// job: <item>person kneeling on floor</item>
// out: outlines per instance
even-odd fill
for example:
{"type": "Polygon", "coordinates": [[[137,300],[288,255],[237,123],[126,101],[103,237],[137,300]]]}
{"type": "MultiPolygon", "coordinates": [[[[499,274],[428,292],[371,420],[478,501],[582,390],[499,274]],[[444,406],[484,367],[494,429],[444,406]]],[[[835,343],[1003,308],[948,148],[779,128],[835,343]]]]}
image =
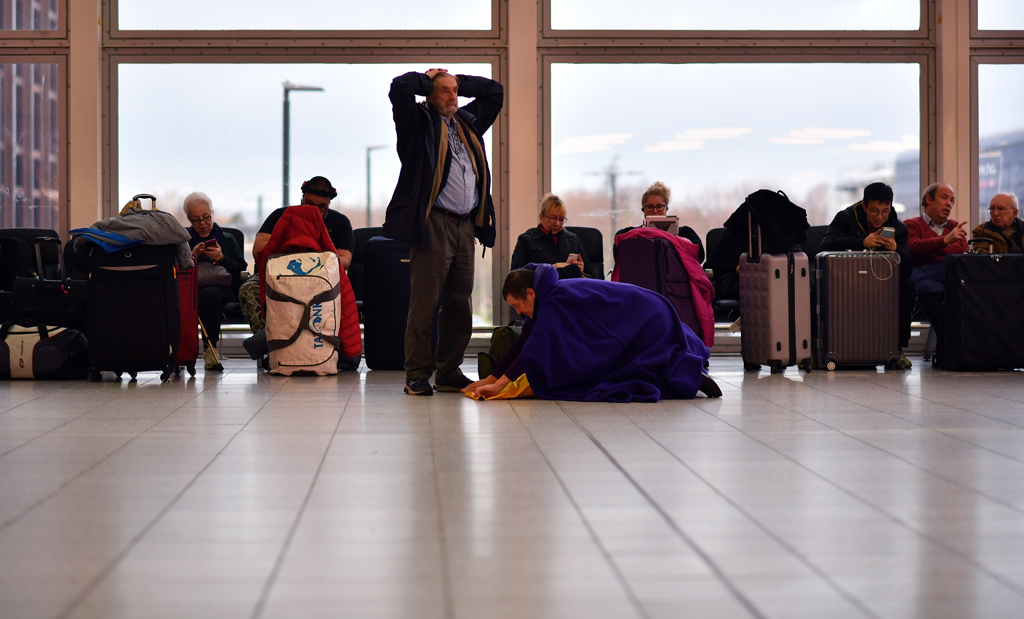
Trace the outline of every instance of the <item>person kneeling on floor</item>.
{"type": "Polygon", "coordinates": [[[710,351],[690,328],[681,322],[671,304],[661,295],[632,285],[593,279],[559,280],[557,272],[550,264],[532,264],[508,274],[501,294],[517,312],[526,317],[523,334],[490,375],[468,386],[463,392],[474,398],[491,398],[516,380],[520,395],[533,395],[545,399],[624,402],[651,402],[666,398],[694,398],[699,391],[710,397],[721,397],[721,392],[716,383],[702,370],[710,351]]]}

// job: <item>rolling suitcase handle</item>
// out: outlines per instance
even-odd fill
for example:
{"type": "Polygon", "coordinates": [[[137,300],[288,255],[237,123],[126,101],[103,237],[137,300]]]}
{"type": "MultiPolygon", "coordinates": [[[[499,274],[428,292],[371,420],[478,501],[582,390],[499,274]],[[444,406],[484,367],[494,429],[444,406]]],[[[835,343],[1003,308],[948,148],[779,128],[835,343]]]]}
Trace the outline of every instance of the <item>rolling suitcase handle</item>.
{"type": "Polygon", "coordinates": [[[760,261],[761,249],[761,232],[759,224],[755,222],[752,214],[748,209],[748,244],[747,263],[756,263],[760,261]]]}
{"type": "Polygon", "coordinates": [[[42,256],[41,245],[45,243],[55,243],[57,246],[57,253],[59,269],[59,281],[63,283],[67,280],[63,258],[62,243],[59,238],[51,237],[37,237],[35,241],[35,252],[37,272],[37,278],[40,282],[44,280],[44,274],[42,256]]]}
{"type": "Polygon", "coordinates": [[[151,194],[137,194],[124,206],[120,212],[122,216],[133,210],[145,210],[142,206],[142,200],[147,199],[151,200],[151,210],[159,210],[156,206],[157,198],[151,194]]]}

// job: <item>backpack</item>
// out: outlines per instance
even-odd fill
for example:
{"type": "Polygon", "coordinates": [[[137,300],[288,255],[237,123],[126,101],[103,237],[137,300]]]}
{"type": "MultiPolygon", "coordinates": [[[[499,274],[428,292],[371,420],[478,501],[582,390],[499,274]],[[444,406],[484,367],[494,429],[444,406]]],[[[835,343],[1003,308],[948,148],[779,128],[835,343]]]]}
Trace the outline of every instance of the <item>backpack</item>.
{"type": "Polygon", "coordinates": [[[522,325],[511,325],[496,327],[492,333],[489,350],[478,353],[478,372],[481,379],[491,374],[494,368],[518,339],[522,332],[522,325]]]}

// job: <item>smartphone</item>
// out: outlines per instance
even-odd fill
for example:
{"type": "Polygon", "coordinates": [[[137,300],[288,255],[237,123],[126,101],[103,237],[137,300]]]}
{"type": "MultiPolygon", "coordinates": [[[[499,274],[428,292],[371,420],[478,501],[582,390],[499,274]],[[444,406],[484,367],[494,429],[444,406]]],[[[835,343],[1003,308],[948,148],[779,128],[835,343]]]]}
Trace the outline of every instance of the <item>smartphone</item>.
{"type": "Polygon", "coordinates": [[[580,261],[580,255],[576,253],[570,253],[567,259],[567,262],[575,262],[580,261]]]}
{"type": "Polygon", "coordinates": [[[892,227],[882,227],[880,234],[881,238],[892,239],[896,230],[892,227]]]}

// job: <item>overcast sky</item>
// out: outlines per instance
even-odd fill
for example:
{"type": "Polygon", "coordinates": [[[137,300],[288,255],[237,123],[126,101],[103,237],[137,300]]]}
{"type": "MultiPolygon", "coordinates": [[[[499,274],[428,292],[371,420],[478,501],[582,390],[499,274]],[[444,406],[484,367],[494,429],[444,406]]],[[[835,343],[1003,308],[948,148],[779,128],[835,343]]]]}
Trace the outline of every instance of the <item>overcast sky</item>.
{"type": "MultiPolygon", "coordinates": [[[[920,136],[919,67],[913,64],[796,64],[584,65],[557,64],[552,67],[552,189],[559,192],[606,187],[601,172],[614,162],[621,171],[638,173],[620,180],[638,184],[660,179],[676,189],[676,199],[706,189],[760,181],[799,194],[820,183],[834,184],[880,166],[891,166],[898,154],[916,150],[920,136]]],[[[399,169],[388,92],[391,78],[406,71],[428,69],[424,64],[342,65],[121,64],[119,68],[119,203],[142,191],[183,195],[198,189],[210,192],[222,214],[241,211],[255,221],[258,198],[263,196],[263,215],[281,204],[282,82],[322,86],[325,91],[291,93],[291,199],[296,202],[301,181],[317,173],[330,177],[355,225],[365,225],[366,146],[386,146],[372,154],[373,203],[379,208],[388,202],[399,169]]],[[[490,0],[436,0],[428,13],[420,2],[377,0],[372,3],[296,0],[286,4],[275,0],[179,0],[174,3],[120,0],[121,28],[372,28],[386,15],[392,28],[489,28],[490,0]],[[427,15],[446,15],[442,24],[427,15]]],[[[611,0],[552,0],[553,21],[566,27],[609,27],[596,22],[612,14],[618,27],[720,27],[723,17],[740,27],[779,28],[777,6],[754,0],[729,0],[717,2],[631,0],[629,12],[611,0]]],[[[845,27],[914,28],[919,18],[918,0],[791,0],[787,27],[845,27]]],[[[999,67],[991,75],[983,65],[980,77],[982,134],[1019,127],[1024,74],[1019,66],[999,67]]],[[[1024,15],[1019,0],[981,0],[981,16],[1009,14],[1002,23],[1024,15]]],[[[447,66],[454,72],[491,75],[490,64],[447,66]]]]}

